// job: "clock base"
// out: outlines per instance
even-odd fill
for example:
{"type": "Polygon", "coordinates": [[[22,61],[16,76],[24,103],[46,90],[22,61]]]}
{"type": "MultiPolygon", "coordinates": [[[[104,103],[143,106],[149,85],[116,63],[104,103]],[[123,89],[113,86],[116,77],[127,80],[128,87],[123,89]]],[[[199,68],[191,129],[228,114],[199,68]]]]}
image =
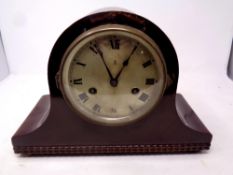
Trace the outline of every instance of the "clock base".
{"type": "Polygon", "coordinates": [[[150,145],[115,145],[109,146],[111,145],[93,146],[74,146],[70,145],[64,146],[18,146],[14,147],[14,152],[16,153],[20,153],[26,155],[75,155],[108,154],[138,154],[159,153],[183,153],[200,152],[198,151],[209,149],[210,144],[205,143],[193,144],[189,143],[191,144],[178,144],[150,145]]]}
{"type": "MultiPolygon", "coordinates": [[[[57,107],[55,112],[52,108],[55,102],[58,108],[59,104],[65,106],[62,102],[51,97],[49,95],[43,96],[30,114],[12,138],[13,148],[15,153],[20,153],[26,155],[66,155],[111,154],[138,154],[161,153],[178,153],[197,152],[209,149],[212,136],[185,100],[180,94],[176,94],[176,113],[172,109],[169,111],[161,112],[161,115],[167,115],[166,118],[171,117],[171,122],[167,126],[161,118],[161,122],[160,128],[148,124],[154,119],[149,119],[149,121],[140,121],[128,126],[121,126],[120,129],[116,127],[110,127],[98,126],[82,120],[82,119],[74,125],[73,121],[70,122],[68,117],[74,117],[69,112],[69,110],[63,109],[61,113],[57,107]],[[136,128],[140,133],[135,133],[135,138],[129,131],[136,128]],[[146,129],[140,124],[146,124],[146,129]],[[67,117],[67,120],[62,121],[62,119],[67,117]],[[152,132],[149,137],[147,132],[152,132]],[[157,134],[163,132],[163,135],[157,134]],[[109,132],[105,133],[107,129],[109,132]],[[122,129],[125,130],[121,133],[122,129]]],[[[164,105],[168,103],[170,98],[168,98],[164,105]]],[[[73,119],[76,120],[77,116],[73,119]]]]}

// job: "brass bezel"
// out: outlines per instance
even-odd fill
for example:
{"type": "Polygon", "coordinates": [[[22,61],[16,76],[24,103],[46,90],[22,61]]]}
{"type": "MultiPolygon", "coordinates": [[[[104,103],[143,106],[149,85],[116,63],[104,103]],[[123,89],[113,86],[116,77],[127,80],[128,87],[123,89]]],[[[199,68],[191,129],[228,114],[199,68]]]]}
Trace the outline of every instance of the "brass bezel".
{"type": "MultiPolygon", "coordinates": [[[[109,126],[116,126],[128,124],[137,120],[144,117],[148,113],[155,107],[162,97],[166,88],[167,82],[167,73],[166,66],[162,53],[159,48],[159,47],[148,35],[141,31],[135,28],[129,26],[116,24],[106,24],[104,25],[98,26],[86,31],[77,37],[70,45],[67,49],[62,58],[58,75],[59,75],[58,81],[59,83],[59,87],[66,102],[71,108],[74,111],[81,117],[97,124],[109,126]],[[87,115],[84,110],[77,109],[77,106],[74,105],[70,99],[69,94],[67,94],[67,93],[64,81],[64,69],[69,69],[65,65],[67,64],[70,65],[70,61],[69,64],[67,62],[67,58],[70,53],[79,43],[87,38],[95,35],[102,32],[106,32],[107,31],[122,31],[134,35],[142,40],[153,48],[153,52],[155,52],[159,57],[160,58],[155,61],[159,61],[157,63],[161,69],[161,75],[163,78],[163,83],[159,97],[147,111],[142,112],[137,115],[133,116],[129,115],[121,118],[108,118],[103,116],[101,117],[95,117],[91,115],[87,115]]],[[[80,48],[82,47],[81,45],[80,48]]],[[[67,70],[65,71],[68,72],[67,70]]]]}

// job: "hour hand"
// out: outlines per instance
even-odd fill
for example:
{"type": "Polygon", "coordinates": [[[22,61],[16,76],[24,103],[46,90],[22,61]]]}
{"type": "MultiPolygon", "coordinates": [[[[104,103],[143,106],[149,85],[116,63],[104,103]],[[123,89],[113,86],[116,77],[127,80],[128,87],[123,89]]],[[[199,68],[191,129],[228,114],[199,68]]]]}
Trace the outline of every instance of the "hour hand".
{"type": "Polygon", "coordinates": [[[137,43],[132,50],[130,54],[127,59],[123,62],[122,67],[114,79],[117,81],[118,81],[118,79],[121,74],[123,70],[128,64],[131,57],[134,53],[135,51],[138,47],[139,43],[137,43]]]}

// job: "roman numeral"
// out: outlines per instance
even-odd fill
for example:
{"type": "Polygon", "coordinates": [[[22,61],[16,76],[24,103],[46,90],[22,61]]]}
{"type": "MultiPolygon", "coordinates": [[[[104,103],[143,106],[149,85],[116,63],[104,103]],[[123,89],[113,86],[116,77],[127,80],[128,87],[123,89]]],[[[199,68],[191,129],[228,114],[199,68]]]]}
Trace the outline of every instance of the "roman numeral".
{"type": "Polygon", "coordinates": [[[134,111],[134,109],[130,104],[129,107],[130,111],[134,111]]]}
{"type": "Polygon", "coordinates": [[[142,93],[139,97],[140,98],[137,98],[143,102],[145,102],[149,97],[150,96],[145,93],[142,93]]]}
{"type": "Polygon", "coordinates": [[[89,45],[90,50],[94,52],[95,54],[99,54],[102,55],[102,52],[98,46],[96,42],[90,42],[90,47],[89,45]]]}
{"type": "Polygon", "coordinates": [[[111,112],[113,113],[117,113],[117,110],[115,108],[111,108],[111,112]]]}
{"type": "Polygon", "coordinates": [[[111,40],[110,38],[110,42],[112,49],[116,49],[116,50],[120,49],[120,40],[115,37],[114,36],[111,40]]]}
{"type": "Polygon", "coordinates": [[[79,95],[80,100],[84,103],[89,99],[89,98],[86,93],[83,93],[79,95]]]}
{"type": "Polygon", "coordinates": [[[144,63],[143,64],[144,69],[145,68],[151,65],[153,63],[151,62],[153,61],[149,60],[147,61],[144,63]]]}
{"type": "Polygon", "coordinates": [[[76,62],[76,64],[84,67],[87,65],[85,64],[80,62],[76,62]]]}
{"type": "Polygon", "coordinates": [[[147,78],[145,82],[146,85],[151,85],[155,84],[155,79],[153,78],[147,78]]]}
{"type": "Polygon", "coordinates": [[[72,83],[78,85],[82,85],[82,78],[78,78],[80,79],[75,79],[71,82],[74,82],[72,83]]]}
{"type": "Polygon", "coordinates": [[[92,109],[94,110],[92,111],[99,112],[100,112],[101,108],[98,104],[95,104],[92,109]]]}

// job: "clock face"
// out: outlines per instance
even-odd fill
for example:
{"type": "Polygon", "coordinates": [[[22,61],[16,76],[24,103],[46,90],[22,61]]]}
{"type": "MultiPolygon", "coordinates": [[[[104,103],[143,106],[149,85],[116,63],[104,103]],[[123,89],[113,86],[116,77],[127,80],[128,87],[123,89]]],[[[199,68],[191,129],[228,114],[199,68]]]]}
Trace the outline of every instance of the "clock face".
{"type": "Polygon", "coordinates": [[[78,36],[75,40],[69,47],[64,55],[61,69],[61,90],[66,101],[73,110],[85,118],[100,124],[107,125],[120,125],[129,123],[142,117],[154,107],[162,96],[165,88],[166,80],[166,69],[163,58],[158,46],[144,33],[134,28],[121,25],[103,25],[89,30],[78,36]]]}

